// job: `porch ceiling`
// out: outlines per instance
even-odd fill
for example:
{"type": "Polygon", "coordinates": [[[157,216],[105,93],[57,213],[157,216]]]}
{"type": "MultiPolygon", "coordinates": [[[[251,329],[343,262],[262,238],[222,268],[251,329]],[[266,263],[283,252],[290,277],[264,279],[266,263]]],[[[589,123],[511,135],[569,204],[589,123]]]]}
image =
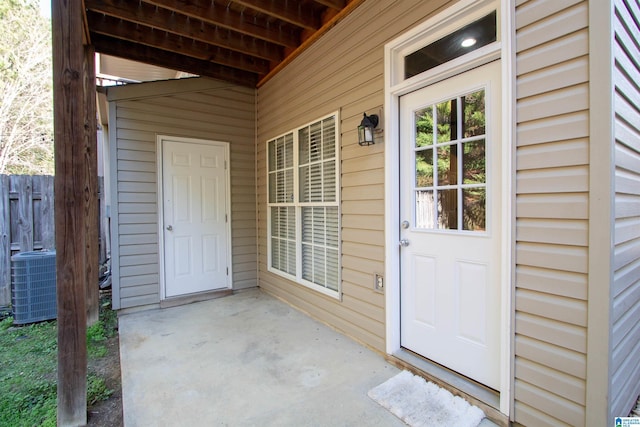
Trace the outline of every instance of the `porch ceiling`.
{"type": "Polygon", "coordinates": [[[358,5],[362,0],[117,0],[84,0],[86,36],[97,52],[252,87],[272,75],[358,5]]]}

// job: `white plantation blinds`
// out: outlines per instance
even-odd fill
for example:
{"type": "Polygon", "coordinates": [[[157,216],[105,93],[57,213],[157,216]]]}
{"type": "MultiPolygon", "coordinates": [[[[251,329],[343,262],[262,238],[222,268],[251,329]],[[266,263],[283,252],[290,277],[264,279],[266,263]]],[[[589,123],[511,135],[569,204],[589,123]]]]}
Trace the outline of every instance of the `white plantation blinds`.
{"type": "Polygon", "coordinates": [[[293,134],[288,134],[269,143],[269,203],[280,203],[293,202],[293,134]]]}
{"type": "Polygon", "coordinates": [[[268,143],[269,168],[269,204],[279,204],[279,206],[270,206],[271,233],[271,251],[272,267],[292,275],[296,275],[296,255],[295,210],[292,204],[294,200],[293,188],[293,170],[293,135],[289,134],[268,143]]]}
{"type": "Polygon", "coordinates": [[[302,277],[306,280],[333,290],[338,291],[338,207],[302,207],[302,277]]]}
{"type": "Polygon", "coordinates": [[[332,117],[298,130],[299,140],[299,165],[300,187],[300,202],[336,202],[336,155],[335,132],[335,118],[332,117]]]}
{"type": "Polygon", "coordinates": [[[325,119],[298,130],[300,199],[302,222],[302,278],[335,291],[338,290],[338,210],[337,204],[335,116],[325,119]]]}
{"type": "Polygon", "coordinates": [[[272,267],[287,273],[294,275],[296,274],[296,266],[295,207],[270,207],[271,221],[271,243],[272,267]]]}
{"type": "Polygon", "coordinates": [[[268,142],[268,158],[269,244],[269,270],[292,276],[300,283],[322,289],[336,295],[339,289],[339,194],[337,174],[337,142],[336,133],[337,115],[332,115],[268,142]]]}

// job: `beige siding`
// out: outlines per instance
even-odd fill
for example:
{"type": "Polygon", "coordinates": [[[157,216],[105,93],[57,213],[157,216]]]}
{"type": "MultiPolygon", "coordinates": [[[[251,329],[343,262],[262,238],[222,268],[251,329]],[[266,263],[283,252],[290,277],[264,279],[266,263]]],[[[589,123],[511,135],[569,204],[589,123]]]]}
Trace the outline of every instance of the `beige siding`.
{"type": "Polygon", "coordinates": [[[613,265],[614,269],[612,319],[613,323],[610,342],[611,348],[611,416],[627,414],[640,393],[640,292],[640,86],[640,7],[636,0],[616,0],[615,4],[616,14],[614,21],[615,40],[614,49],[615,64],[614,73],[615,97],[615,220],[613,265]]]}
{"type": "Polygon", "coordinates": [[[111,117],[111,131],[116,140],[114,166],[117,186],[117,216],[111,220],[117,221],[117,248],[113,249],[115,284],[119,290],[119,309],[158,303],[160,298],[159,277],[156,136],[160,134],[230,142],[230,152],[233,288],[239,289],[257,285],[256,257],[255,166],[254,142],[255,138],[255,91],[203,79],[160,82],[110,89],[109,98],[115,106],[115,117],[111,117]]]}
{"type": "Polygon", "coordinates": [[[537,1],[519,1],[516,10],[516,107],[517,113],[516,174],[516,218],[515,373],[515,421],[525,425],[583,425],[585,421],[585,406],[588,246],[588,151],[589,147],[588,32],[588,2],[579,0],[541,0],[537,1]]]}
{"type": "Polygon", "coordinates": [[[385,349],[385,318],[384,295],[373,291],[373,272],[384,273],[384,144],[378,144],[368,147],[358,147],[356,129],[364,111],[371,113],[383,105],[384,85],[384,44],[404,32],[447,3],[443,0],[428,1],[418,0],[391,2],[383,0],[369,0],[280,73],[258,90],[258,131],[257,150],[259,261],[259,280],[261,288],[286,300],[317,318],[380,351],[385,349]],[[340,111],[341,160],[342,282],[342,297],[340,301],[284,279],[267,271],[266,141],[285,132],[336,110],[340,111]]]}

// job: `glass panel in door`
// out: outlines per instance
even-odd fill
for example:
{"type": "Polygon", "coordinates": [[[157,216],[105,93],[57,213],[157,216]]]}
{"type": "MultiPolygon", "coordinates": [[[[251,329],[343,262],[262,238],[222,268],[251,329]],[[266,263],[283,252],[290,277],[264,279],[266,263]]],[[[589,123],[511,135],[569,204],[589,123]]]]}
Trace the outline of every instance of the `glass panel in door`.
{"type": "Polygon", "coordinates": [[[415,203],[414,222],[418,228],[480,232],[485,231],[486,217],[486,172],[485,143],[486,139],[485,88],[423,107],[414,112],[415,126],[413,155],[415,167],[415,187],[414,191],[415,203]]]}

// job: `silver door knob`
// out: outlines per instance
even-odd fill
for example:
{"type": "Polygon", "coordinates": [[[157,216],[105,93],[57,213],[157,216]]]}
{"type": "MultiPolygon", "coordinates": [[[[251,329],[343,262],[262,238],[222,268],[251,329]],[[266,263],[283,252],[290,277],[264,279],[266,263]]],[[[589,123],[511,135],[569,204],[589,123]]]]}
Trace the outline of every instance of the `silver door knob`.
{"type": "Polygon", "coordinates": [[[399,243],[401,247],[405,247],[409,246],[410,243],[408,239],[401,239],[399,243]]]}
{"type": "Polygon", "coordinates": [[[165,228],[169,231],[172,231],[173,229],[172,225],[169,225],[165,228]]]}

